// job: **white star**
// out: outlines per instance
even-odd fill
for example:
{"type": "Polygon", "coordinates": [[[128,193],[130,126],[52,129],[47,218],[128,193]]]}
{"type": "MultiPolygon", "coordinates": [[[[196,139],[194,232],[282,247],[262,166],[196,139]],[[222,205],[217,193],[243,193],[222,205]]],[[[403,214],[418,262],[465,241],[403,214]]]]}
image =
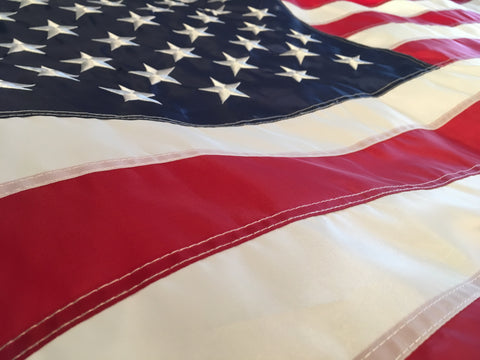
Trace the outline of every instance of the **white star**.
{"type": "Polygon", "coordinates": [[[274,75],[278,75],[292,78],[298,82],[300,82],[304,79],[319,79],[318,77],[314,77],[312,76],[306,75],[306,70],[301,71],[299,70],[294,70],[287,67],[281,66],[280,67],[285,71],[282,73],[277,73],[274,75]]]}
{"type": "Polygon", "coordinates": [[[70,30],[73,29],[77,28],[77,26],[65,26],[57,24],[54,22],[50,20],[47,21],[48,26],[33,27],[29,28],[33,30],[46,31],[48,35],[47,34],[47,39],[49,39],[56,36],[56,35],[63,34],[78,36],[79,35],[75,33],[70,30]]]}
{"type": "Polygon", "coordinates": [[[293,33],[292,34],[288,34],[286,35],[298,39],[305,45],[309,42],[314,42],[321,43],[321,41],[312,38],[311,35],[307,35],[296,31],[292,29],[289,30],[293,33]]]}
{"type": "Polygon", "coordinates": [[[285,43],[291,49],[279,55],[284,56],[295,56],[299,62],[299,64],[302,64],[303,60],[306,56],[319,56],[318,54],[312,53],[307,49],[298,47],[289,43],[285,43]]]}
{"type": "Polygon", "coordinates": [[[181,83],[168,75],[174,70],[174,67],[163,69],[158,70],[150,66],[143,64],[146,70],[147,71],[130,71],[128,72],[134,74],[148,78],[151,84],[152,85],[156,84],[162,81],[174,83],[182,85],[181,83]]]}
{"type": "Polygon", "coordinates": [[[96,39],[91,39],[94,41],[106,43],[110,44],[111,50],[112,51],[120,47],[125,46],[139,46],[139,45],[131,41],[135,39],[135,37],[120,37],[112,33],[108,32],[108,38],[96,39]]]}
{"type": "Polygon", "coordinates": [[[81,64],[81,68],[80,72],[83,72],[92,68],[96,67],[100,67],[115,70],[115,68],[105,62],[112,60],[111,58],[101,57],[94,57],[85,53],[80,52],[81,57],[75,59],[61,60],[61,62],[77,64],[81,64]]]}
{"type": "Polygon", "coordinates": [[[16,67],[31,71],[37,72],[39,77],[40,76],[59,77],[76,81],[80,81],[79,80],[75,78],[79,76],[77,75],[65,73],[54,69],[52,69],[44,66],[38,67],[23,66],[19,65],[15,65],[16,67]]]}
{"type": "Polygon", "coordinates": [[[150,98],[155,96],[154,94],[148,93],[138,92],[134,90],[128,88],[121,85],[119,85],[120,90],[103,87],[99,87],[102,89],[119,95],[123,96],[124,100],[124,102],[131,101],[143,101],[156,103],[161,105],[162,104],[158,101],[150,98]]]}
{"type": "Polygon", "coordinates": [[[223,52],[222,54],[223,54],[226,60],[222,61],[213,61],[216,63],[221,65],[228,66],[230,67],[234,75],[235,77],[241,69],[258,69],[258,67],[245,63],[248,61],[249,57],[237,58],[233,57],[228,54],[223,52]]]}
{"type": "Polygon", "coordinates": [[[255,48],[256,49],[268,50],[268,49],[261,45],[259,45],[260,40],[252,40],[246,39],[238,35],[236,36],[238,40],[234,41],[234,40],[229,41],[229,42],[243,46],[249,51],[250,51],[255,48]]]}
{"type": "Polygon", "coordinates": [[[19,90],[24,90],[31,91],[30,87],[32,87],[36,85],[34,84],[24,84],[6,81],[0,79],[0,88],[14,89],[19,90]]]}
{"type": "Polygon", "coordinates": [[[229,0],[209,0],[208,3],[211,3],[218,2],[224,3],[229,0]]]}
{"type": "Polygon", "coordinates": [[[192,44],[198,37],[205,36],[215,36],[204,31],[208,28],[207,27],[201,28],[195,28],[186,24],[183,24],[185,30],[174,30],[174,32],[181,34],[188,35],[192,44]]]}
{"type": "Polygon", "coordinates": [[[20,4],[19,8],[22,8],[26,6],[33,5],[48,5],[48,0],[9,0],[12,1],[19,2],[20,4]]]}
{"type": "Polygon", "coordinates": [[[219,20],[216,16],[210,16],[197,10],[196,13],[198,15],[188,15],[188,17],[200,20],[201,21],[204,23],[220,23],[224,24],[224,22],[219,20]]]}
{"type": "Polygon", "coordinates": [[[174,45],[169,42],[167,42],[169,49],[161,50],[156,50],[156,52],[160,52],[172,55],[174,59],[175,63],[184,57],[195,58],[199,58],[201,57],[190,52],[194,50],[193,46],[192,48],[181,48],[174,45]]]}
{"type": "Polygon", "coordinates": [[[140,26],[147,25],[152,25],[159,26],[159,24],[152,21],[150,21],[156,17],[154,16],[141,16],[132,12],[133,11],[129,11],[130,17],[128,18],[121,18],[117,20],[121,21],[128,22],[133,24],[134,28],[134,30],[137,30],[140,26]]]}
{"type": "Polygon", "coordinates": [[[82,5],[75,3],[73,7],[59,7],[62,9],[69,11],[75,12],[75,19],[77,20],[84,15],[90,13],[101,13],[103,12],[99,11],[100,7],[90,7],[82,5]]]}
{"type": "Polygon", "coordinates": [[[150,4],[146,4],[146,7],[140,8],[138,9],[141,10],[148,10],[154,13],[163,12],[175,12],[171,9],[168,9],[160,7],[155,6],[150,4]]]}
{"type": "Polygon", "coordinates": [[[345,55],[334,54],[340,59],[333,59],[335,62],[348,64],[349,65],[355,70],[357,70],[358,66],[359,65],[363,65],[374,64],[371,62],[365,61],[360,59],[360,55],[353,57],[343,56],[345,55]]]}
{"type": "Polygon", "coordinates": [[[24,52],[29,52],[41,54],[46,54],[42,51],[37,49],[43,48],[47,45],[37,45],[24,43],[16,39],[13,39],[12,43],[0,43],[0,47],[10,48],[9,49],[8,54],[12,53],[21,52],[26,51],[24,52]]]}
{"type": "Polygon", "coordinates": [[[234,96],[245,97],[249,98],[249,96],[243,93],[236,89],[240,84],[240,82],[229,84],[225,84],[210,77],[211,80],[214,86],[207,88],[200,88],[199,90],[211,92],[214,92],[218,94],[222,103],[223,104],[230,96],[234,96]]]}
{"type": "Polygon", "coordinates": [[[172,7],[173,6],[178,6],[182,7],[188,6],[188,5],[179,1],[171,0],[164,0],[162,1],[155,1],[155,3],[172,7]]]}
{"type": "Polygon", "coordinates": [[[104,0],[87,0],[91,3],[98,4],[103,6],[118,7],[124,7],[125,5],[126,4],[122,4],[122,0],[118,1],[104,0]]]}
{"type": "Polygon", "coordinates": [[[266,31],[274,31],[264,26],[266,25],[257,25],[246,22],[244,22],[244,23],[246,27],[237,29],[243,31],[249,31],[257,35],[261,32],[266,31]]]}
{"type": "Polygon", "coordinates": [[[4,12],[0,12],[0,21],[11,21],[15,22],[16,21],[8,16],[16,15],[16,12],[8,13],[4,12]]]}
{"type": "Polygon", "coordinates": [[[243,15],[244,16],[251,16],[255,17],[259,20],[263,19],[263,17],[267,17],[270,16],[274,17],[275,15],[268,13],[268,8],[262,9],[258,9],[248,6],[248,8],[250,11],[250,12],[243,15]]]}
{"type": "Polygon", "coordinates": [[[225,5],[222,5],[220,8],[216,9],[205,9],[205,11],[209,11],[210,12],[215,16],[217,16],[229,14],[232,12],[230,11],[225,11],[225,5]]]}

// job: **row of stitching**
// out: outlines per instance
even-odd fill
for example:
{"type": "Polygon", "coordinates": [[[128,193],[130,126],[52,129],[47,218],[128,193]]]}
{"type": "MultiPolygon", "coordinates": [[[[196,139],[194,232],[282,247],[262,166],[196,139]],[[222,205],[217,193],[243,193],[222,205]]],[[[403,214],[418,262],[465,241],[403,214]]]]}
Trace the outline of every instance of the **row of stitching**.
{"type": "Polygon", "coordinates": [[[363,356],[360,360],[364,360],[368,358],[391,339],[396,335],[404,328],[428,310],[440,302],[444,299],[458,292],[465,287],[473,283],[480,278],[480,272],[472,279],[452,289],[441,296],[434,301],[425,305],[417,312],[406,320],[388,336],[363,356]]]}
{"type": "MultiPolygon", "coordinates": [[[[57,169],[46,171],[33,175],[0,183],[0,198],[25,190],[87,174],[91,172],[119,169],[135,165],[145,165],[156,164],[182,158],[206,155],[235,156],[252,156],[305,157],[305,154],[296,153],[274,154],[264,154],[233,152],[217,152],[219,151],[197,149],[183,152],[173,152],[134,157],[128,157],[89,162],[61,169],[57,169]],[[42,180],[55,174],[59,174],[53,181],[42,180]]],[[[388,131],[382,134],[375,135],[360,141],[353,145],[342,148],[338,150],[327,151],[309,154],[308,157],[341,155],[346,153],[360,150],[379,141],[385,140],[406,131],[419,129],[434,130],[442,126],[455,116],[459,114],[480,99],[480,91],[454,107],[429,124],[422,127],[409,126],[396,128],[388,131]]]]}
{"type": "Polygon", "coordinates": [[[479,297],[480,296],[480,292],[476,292],[470,297],[469,297],[455,307],[427,329],[419,336],[407,347],[394,359],[398,360],[405,355],[411,352],[419,342],[427,338],[431,333],[457,313],[479,297]]]}
{"type": "Polygon", "coordinates": [[[374,190],[385,189],[391,189],[361,199],[322,209],[303,213],[284,219],[227,243],[223,244],[198,255],[193,256],[155,274],[127,290],[114,296],[68,322],[53,331],[18,355],[15,359],[50,337],[71,323],[92,312],[104,305],[127,293],[131,292],[153,278],[157,277],[166,272],[180,266],[184,263],[205,255],[219,249],[236,243],[244,239],[269,230],[295,220],[328,212],[369,201],[390,194],[397,193],[402,190],[406,191],[426,189],[430,189],[444,185],[458,179],[477,174],[474,169],[479,168],[480,164],[476,164],[469,169],[446,174],[436,179],[417,184],[410,184],[395,186],[386,186],[371,189],[357,193],[324,200],[308,204],[301,205],[290,209],[285,210],[235,229],[213,236],[202,241],[174,251],[148,262],[132,271],[97,288],[69,303],[30,327],[0,347],[0,351],[51,318],[89,296],[113,284],[118,282],[135,273],[169,256],[206,243],[220,237],[249,227],[253,225],[289,212],[323,203],[361,195],[365,194],[374,190]]]}
{"type": "MultiPolygon", "coordinates": [[[[345,208],[347,206],[360,204],[370,200],[373,200],[381,196],[396,193],[396,190],[392,190],[381,193],[375,194],[369,197],[324,209],[309,212],[290,217],[238,238],[230,242],[223,244],[211,249],[183,260],[163,270],[152,275],[126,290],[100,303],[72,319],[64,323],[36,342],[25,349],[11,360],[16,360],[21,356],[71,324],[119,298],[132,292],[143,285],[169,271],[179,267],[184,264],[199,258],[215,252],[220,249],[225,247],[230,246],[243,240],[290,222],[307,217],[326,213],[327,212],[345,208]]],[[[419,186],[413,187],[408,190],[424,190],[433,188],[444,185],[452,181],[462,178],[467,175],[453,177],[441,183],[428,186],[419,186]]],[[[190,245],[188,248],[194,247],[190,245]]],[[[0,350],[1,351],[6,344],[0,350]]],[[[195,246],[200,244],[195,244],[195,246]]],[[[142,268],[146,266],[145,264],[142,268]]],[[[96,291],[100,289],[99,287],[96,291]]]]}

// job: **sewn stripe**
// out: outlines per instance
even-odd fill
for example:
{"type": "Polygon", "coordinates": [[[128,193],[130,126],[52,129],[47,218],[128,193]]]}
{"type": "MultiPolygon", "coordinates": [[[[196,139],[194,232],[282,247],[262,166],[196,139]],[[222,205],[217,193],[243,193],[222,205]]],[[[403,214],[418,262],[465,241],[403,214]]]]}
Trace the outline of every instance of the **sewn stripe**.
{"type": "Polygon", "coordinates": [[[473,176],[437,189],[396,194],[338,212],[302,220],[260,236],[249,242],[202,260],[157,282],[84,322],[57,338],[33,355],[30,360],[48,360],[54,358],[74,360],[92,359],[154,359],[241,360],[257,358],[285,360],[298,359],[299,354],[305,359],[352,359],[386,331],[389,337],[358,359],[392,359],[412,347],[417,337],[456,307],[478,292],[479,277],[480,259],[471,256],[480,253],[478,234],[474,227],[461,225],[478,223],[480,216],[480,176],[473,176]],[[432,228],[451,235],[447,238],[439,236],[432,228]]]}
{"type": "Polygon", "coordinates": [[[412,17],[403,17],[389,14],[367,11],[351,15],[336,21],[321,25],[312,24],[315,28],[323,32],[343,37],[347,37],[357,32],[383,24],[390,23],[417,23],[415,24],[455,26],[466,23],[476,23],[480,22],[480,14],[475,12],[460,9],[456,10],[447,10],[431,12],[412,17]]]}
{"type": "Polygon", "coordinates": [[[393,50],[409,55],[426,62],[434,64],[446,64],[456,60],[475,58],[480,58],[480,39],[426,39],[403,44],[393,50]]]}
{"type": "Polygon", "coordinates": [[[292,119],[266,124],[228,128],[209,128],[183,127],[173,124],[144,121],[132,121],[110,120],[106,122],[92,119],[40,117],[0,119],[0,153],[9,153],[9,160],[0,156],[0,197],[38,186],[95,171],[142,164],[149,164],[174,160],[204,154],[257,156],[280,156],[284,157],[336,155],[358,150],[374,143],[414,128],[437,128],[477,100],[480,93],[480,59],[470,59],[454,63],[430,72],[399,86],[378,98],[355,99],[292,119]],[[25,140],[21,147],[16,141],[19,136],[25,140]],[[47,144],[42,140],[47,136],[51,139],[47,144]],[[60,154],[58,148],[64,149],[60,154]]]}
{"type": "Polygon", "coordinates": [[[42,344],[53,330],[64,332],[80,314],[92,315],[111,303],[106,300],[117,301],[129,294],[128,289],[138,289],[167,274],[213,253],[249,240],[253,237],[300,219],[339,210],[397,192],[438,187],[457,179],[480,173],[480,123],[476,120],[480,107],[478,102],[437,130],[412,130],[353,153],[330,157],[302,158],[202,156],[155,165],[99,172],[17,193],[4,198],[0,206],[0,227],[3,231],[0,253],[0,285],[10,297],[0,298],[0,306],[6,310],[2,322],[8,331],[0,333],[0,357],[13,358],[23,349],[42,344]],[[24,244],[22,254],[17,253],[15,244],[20,241],[24,244]],[[84,202],[86,188],[90,197],[84,202]],[[58,324],[70,324],[57,330],[58,324]],[[162,238],[152,237],[152,234],[162,234],[162,238]],[[22,225],[27,217],[29,227],[22,225]],[[40,294],[33,299],[29,293],[40,294]],[[10,276],[12,268],[16,277],[10,276]]]}

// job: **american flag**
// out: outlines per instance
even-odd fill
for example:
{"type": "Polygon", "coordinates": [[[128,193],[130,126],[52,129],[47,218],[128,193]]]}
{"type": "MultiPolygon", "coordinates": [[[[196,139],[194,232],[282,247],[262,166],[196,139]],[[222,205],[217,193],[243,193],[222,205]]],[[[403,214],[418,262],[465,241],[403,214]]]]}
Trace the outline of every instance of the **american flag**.
{"type": "Polygon", "coordinates": [[[474,1],[425,0],[421,1],[235,0],[9,0],[0,2],[0,285],[0,359],[129,359],[133,358],[204,359],[366,359],[447,358],[461,347],[465,358],[477,352],[465,342],[439,347],[444,335],[462,328],[462,319],[478,312],[480,253],[480,144],[479,101],[480,91],[480,5],[474,1]]]}

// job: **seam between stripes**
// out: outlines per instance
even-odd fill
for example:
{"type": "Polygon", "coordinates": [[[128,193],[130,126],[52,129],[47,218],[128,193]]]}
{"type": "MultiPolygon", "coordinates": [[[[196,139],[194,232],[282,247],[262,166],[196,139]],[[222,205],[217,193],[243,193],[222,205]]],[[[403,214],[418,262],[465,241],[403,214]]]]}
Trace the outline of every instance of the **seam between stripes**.
{"type": "Polygon", "coordinates": [[[94,289],[88,293],[81,296],[28,328],[14,338],[3,344],[0,348],[0,352],[5,348],[19,339],[46,321],[82,300],[106,287],[118,282],[146,267],[166,258],[176,253],[184,251],[209,242],[218,237],[247,228],[258,223],[262,222],[288,212],[337,200],[344,199],[365,194],[374,191],[382,189],[390,189],[385,191],[368,196],[364,198],[325,208],[308,212],[301,213],[281,220],[211,249],[190,257],[179,262],[150,276],[133,286],[105,300],[72,319],[59,326],[39,340],[25,349],[20,353],[15,356],[12,360],[16,360],[24,354],[64,328],[120,297],[130,293],[144,284],[165,273],[178,267],[183,264],[204,256],[217,250],[239,242],[245,239],[279,226],[299,219],[311,216],[318,215],[355,205],[364,203],[386,195],[398,193],[400,191],[426,190],[440,187],[459,179],[479,173],[480,164],[476,164],[468,169],[445,174],[435,179],[426,182],[414,184],[395,185],[372,188],[358,193],[341,196],[307,204],[284,210],[237,228],[210,237],[200,242],[178,249],[146,263],[130,272],[103,285],[94,289]]]}
{"type": "Polygon", "coordinates": [[[378,134],[367,137],[351,145],[344,146],[337,149],[313,152],[309,154],[298,152],[271,154],[268,153],[264,154],[252,152],[221,152],[214,149],[193,149],[184,151],[152,154],[150,155],[123,157],[96,161],[92,161],[64,168],[50,170],[13,180],[6,181],[0,184],[0,199],[7,196],[26,190],[45,185],[100,171],[123,169],[135,166],[153,165],[200,156],[250,156],[255,157],[259,156],[266,157],[311,157],[334,156],[341,155],[360,150],[370,146],[380,141],[384,141],[408,131],[421,130],[435,130],[443,126],[450,120],[465,110],[480,99],[480,93],[479,91],[452,108],[431,122],[425,125],[416,127],[416,125],[410,124],[397,127],[378,134]],[[50,181],[34,181],[57,173],[65,174],[50,181]],[[15,188],[12,190],[4,190],[12,187],[15,188]],[[100,167],[104,164],[108,165],[104,167],[100,167]],[[15,184],[24,184],[20,185],[15,186],[15,184]]]}
{"type": "MultiPolygon", "coordinates": [[[[459,286],[452,289],[438,298],[433,302],[424,306],[420,311],[403,322],[403,324],[399,327],[367,353],[361,358],[358,360],[364,360],[368,358],[388,341],[417,318],[427,311],[429,309],[441,301],[445,298],[460,291],[460,290],[473,283],[480,278],[480,273],[473,278],[459,286]]],[[[455,312],[467,302],[471,299],[479,296],[480,292],[476,292],[475,294],[469,297],[459,305],[455,309],[451,310],[438,321],[427,329],[394,359],[397,360],[410,349],[417,342],[424,336],[445,319],[451,314],[455,312]]]]}
{"type": "Polygon", "coordinates": [[[405,355],[411,352],[417,344],[418,342],[423,341],[431,334],[432,330],[436,330],[439,326],[446,322],[461,310],[477,299],[480,295],[480,292],[476,292],[472,295],[459,304],[453,309],[446,314],[427,329],[419,336],[407,347],[394,359],[398,360],[405,355]]]}

